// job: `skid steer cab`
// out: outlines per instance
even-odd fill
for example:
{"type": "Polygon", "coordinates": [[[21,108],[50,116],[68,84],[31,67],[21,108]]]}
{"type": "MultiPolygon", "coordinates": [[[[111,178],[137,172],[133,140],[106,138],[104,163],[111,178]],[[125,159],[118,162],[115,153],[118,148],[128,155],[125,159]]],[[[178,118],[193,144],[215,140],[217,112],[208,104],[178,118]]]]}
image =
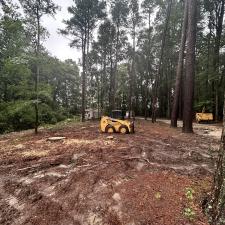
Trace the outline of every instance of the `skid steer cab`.
{"type": "Polygon", "coordinates": [[[122,111],[120,110],[114,110],[113,112],[112,110],[111,116],[103,116],[101,119],[100,124],[100,128],[102,132],[107,133],[118,133],[125,134],[134,133],[134,121],[124,120],[124,116],[122,111]]]}

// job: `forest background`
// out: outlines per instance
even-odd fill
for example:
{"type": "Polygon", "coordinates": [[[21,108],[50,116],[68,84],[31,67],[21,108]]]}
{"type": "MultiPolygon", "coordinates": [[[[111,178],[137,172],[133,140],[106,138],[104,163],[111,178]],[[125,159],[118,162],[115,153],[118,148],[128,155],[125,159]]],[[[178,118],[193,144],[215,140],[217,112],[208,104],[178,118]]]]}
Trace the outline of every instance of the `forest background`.
{"type": "MultiPolygon", "coordinates": [[[[84,117],[85,108],[96,108],[100,114],[108,113],[114,109],[123,109],[134,111],[136,115],[147,118],[152,116],[155,104],[157,117],[171,118],[175,89],[177,69],[185,10],[185,1],[173,0],[168,1],[160,0],[112,0],[108,1],[94,0],[75,0],[73,5],[67,9],[71,19],[63,21],[65,28],[58,31],[58,35],[64,35],[71,40],[70,45],[76,56],[80,51],[83,55],[78,63],[71,59],[62,61],[52,56],[43,45],[48,37],[48,31],[42,25],[44,15],[53,16],[61,8],[51,0],[37,1],[20,0],[18,5],[9,0],[1,0],[0,23],[0,133],[32,128],[36,128],[43,124],[56,123],[67,118],[84,117]]],[[[223,94],[225,87],[225,67],[224,0],[198,0],[197,5],[197,37],[195,53],[196,57],[194,87],[194,107],[193,114],[200,111],[205,107],[206,111],[213,113],[216,121],[222,119],[223,111],[223,94]]],[[[183,87],[187,88],[184,71],[180,91],[178,114],[179,118],[183,118],[183,87]]],[[[186,55],[186,51],[184,51],[184,62],[186,55]]]]}

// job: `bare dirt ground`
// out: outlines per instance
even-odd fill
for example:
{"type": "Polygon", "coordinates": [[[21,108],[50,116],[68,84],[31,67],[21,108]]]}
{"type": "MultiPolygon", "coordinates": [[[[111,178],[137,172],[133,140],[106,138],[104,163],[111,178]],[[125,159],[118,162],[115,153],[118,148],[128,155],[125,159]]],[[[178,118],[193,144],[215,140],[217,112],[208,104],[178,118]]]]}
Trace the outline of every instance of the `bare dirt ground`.
{"type": "MultiPolygon", "coordinates": [[[[223,126],[219,123],[215,124],[211,123],[195,123],[193,124],[194,132],[197,134],[207,136],[210,138],[211,137],[218,139],[221,139],[222,127],[223,126]]],[[[165,123],[170,124],[170,120],[161,119],[160,122],[164,122],[165,123]]],[[[178,121],[178,127],[182,127],[183,126],[182,121],[178,121]]]]}
{"type": "Polygon", "coordinates": [[[114,134],[112,139],[107,139],[108,135],[99,132],[97,122],[91,122],[69,126],[59,129],[43,130],[36,136],[30,131],[0,136],[0,225],[12,225],[103,225],[184,225],[188,224],[207,225],[207,220],[202,211],[202,203],[209,190],[211,178],[214,166],[214,159],[219,147],[219,140],[209,135],[205,136],[197,134],[189,135],[182,134],[180,129],[172,129],[165,123],[160,122],[154,125],[149,122],[136,120],[136,133],[131,135],[114,134]],[[194,199],[191,203],[185,195],[188,187],[194,191],[194,199]],[[50,142],[46,140],[53,136],[63,136],[67,139],[57,142],[50,142]],[[194,213],[193,220],[183,213],[190,207],[194,213]]]}

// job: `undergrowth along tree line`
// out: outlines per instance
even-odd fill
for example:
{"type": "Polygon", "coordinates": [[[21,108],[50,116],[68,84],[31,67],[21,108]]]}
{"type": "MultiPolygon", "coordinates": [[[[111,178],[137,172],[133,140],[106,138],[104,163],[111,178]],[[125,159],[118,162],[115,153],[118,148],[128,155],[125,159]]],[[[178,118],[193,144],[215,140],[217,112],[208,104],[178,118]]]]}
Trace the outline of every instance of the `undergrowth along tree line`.
{"type": "MultiPolygon", "coordinates": [[[[74,56],[78,48],[83,55],[79,65],[71,59],[63,62],[51,56],[43,46],[44,41],[48,38],[48,32],[42,25],[42,14],[52,16],[61,8],[50,0],[41,1],[35,0],[30,1],[20,0],[18,6],[9,0],[1,0],[0,31],[0,132],[37,127],[44,123],[54,123],[74,115],[81,115],[84,121],[86,107],[98,109],[102,113],[106,113],[114,109],[124,108],[135,111],[136,115],[147,117],[171,117],[173,104],[176,99],[176,117],[182,119],[184,104],[184,87],[188,88],[185,78],[186,65],[180,66],[180,88],[176,92],[177,63],[186,60],[186,50],[181,53],[181,37],[186,36],[187,29],[183,29],[185,25],[185,4],[192,1],[167,0],[112,0],[108,1],[98,0],[75,0],[68,10],[71,18],[63,22],[66,28],[61,30],[59,35],[69,35],[72,40],[70,44],[74,49],[74,56]],[[21,7],[25,13],[20,15],[21,7]]],[[[224,62],[224,0],[198,0],[196,7],[197,38],[195,51],[194,106],[193,116],[195,111],[201,111],[203,107],[214,114],[216,119],[222,119],[224,84],[224,62]]],[[[187,46],[187,42],[183,39],[183,47],[187,46]]]]}

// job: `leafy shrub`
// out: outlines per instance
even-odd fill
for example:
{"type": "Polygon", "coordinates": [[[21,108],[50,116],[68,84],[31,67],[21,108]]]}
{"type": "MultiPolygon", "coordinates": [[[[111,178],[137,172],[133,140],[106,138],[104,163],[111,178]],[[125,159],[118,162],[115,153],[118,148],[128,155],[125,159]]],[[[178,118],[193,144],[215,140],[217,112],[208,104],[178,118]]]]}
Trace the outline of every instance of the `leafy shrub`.
{"type": "Polygon", "coordinates": [[[184,215],[187,219],[191,221],[195,219],[196,213],[194,209],[194,196],[195,192],[194,189],[190,188],[186,188],[186,192],[185,193],[187,201],[187,206],[188,207],[184,208],[184,215]]]}
{"type": "Polygon", "coordinates": [[[10,103],[8,107],[6,109],[6,114],[7,112],[6,118],[9,125],[12,126],[15,131],[28,129],[34,127],[35,116],[33,107],[31,102],[29,101],[18,101],[14,103],[10,103]]]}
{"type": "Polygon", "coordinates": [[[51,108],[46,104],[40,104],[39,107],[39,120],[40,124],[48,124],[46,123],[54,124],[58,122],[56,116],[57,112],[54,112],[52,108],[51,108]]]}
{"type": "MultiPolygon", "coordinates": [[[[17,102],[12,102],[8,103],[0,104],[0,133],[23,130],[34,128],[35,122],[35,114],[34,105],[32,101],[15,101],[17,102]]],[[[57,111],[53,109],[48,105],[42,102],[39,106],[39,123],[42,124],[54,124],[67,118],[64,114],[65,113],[62,109],[57,111]]]]}

